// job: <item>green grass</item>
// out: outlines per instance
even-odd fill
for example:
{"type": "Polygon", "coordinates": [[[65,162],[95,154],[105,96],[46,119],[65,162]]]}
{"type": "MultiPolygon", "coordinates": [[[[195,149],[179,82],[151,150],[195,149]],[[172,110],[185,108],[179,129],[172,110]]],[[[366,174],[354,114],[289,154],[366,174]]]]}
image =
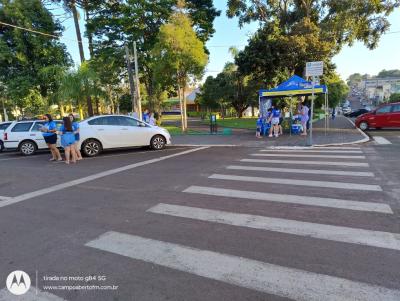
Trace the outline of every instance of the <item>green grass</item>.
{"type": "MultiPolygon", "coordinates": [[[[219,119],[217,120],[217,124],[219,128],[224,127],[229,128],[250,129],[255,129],[256,125],[256,122],[257,118],[255,117],[248,117],[244,118],[231,118],[219,119]]],[[[209,121],[208,121],[203,124],[209,124],[209,121]]]]}
{"type": "Polygon", "coordinates": [[[181,120],[181,115],[162,115],[162,116],[161,120],[164,121],[168,120],[169,121],[177,120],[181,120]]]}
{"type": "MultiPolygon", "coordinates": [[[[161,126],[166,129],[170,132],[171,135],[181,135],[183,134],[181,128],[176,126],[161,126]]],[[[208,132],[204,132],[193,130],[189,128],[186,134],[192,135],[201,134],[205,134],[208,132]]]]}

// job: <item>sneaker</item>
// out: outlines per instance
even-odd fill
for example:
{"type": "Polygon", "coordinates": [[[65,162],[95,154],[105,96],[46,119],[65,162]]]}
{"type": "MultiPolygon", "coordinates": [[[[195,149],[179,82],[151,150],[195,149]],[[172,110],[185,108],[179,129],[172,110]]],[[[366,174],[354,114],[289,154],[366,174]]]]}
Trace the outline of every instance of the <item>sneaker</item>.
{"type": "Polygon", "coordinates": [[[273,137],[272,133],[271,135],[270,133],[269,137],[273,137]]]}

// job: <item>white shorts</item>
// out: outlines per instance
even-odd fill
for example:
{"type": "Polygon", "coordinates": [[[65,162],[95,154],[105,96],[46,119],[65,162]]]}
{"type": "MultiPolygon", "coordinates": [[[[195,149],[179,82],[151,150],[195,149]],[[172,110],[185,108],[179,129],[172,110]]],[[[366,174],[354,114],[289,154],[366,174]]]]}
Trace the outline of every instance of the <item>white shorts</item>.
{"type": "Polygon", "coordinates": [[[273,118],[272,119],[272,125],[278,125],[280,121],[280,118],[279,117],[275,117],[273,118]]]}

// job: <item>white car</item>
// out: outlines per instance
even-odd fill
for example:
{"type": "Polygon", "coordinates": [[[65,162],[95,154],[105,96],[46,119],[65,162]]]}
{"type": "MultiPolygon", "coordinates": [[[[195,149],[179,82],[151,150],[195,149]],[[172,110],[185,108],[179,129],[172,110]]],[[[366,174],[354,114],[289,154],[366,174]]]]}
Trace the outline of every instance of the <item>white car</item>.
{"type": "Polygon", "coordinates": [[[4,148],[3,135],[4,132],[12,122],[1,122],[0,125],[0,152],[2,152],[4,148]]]}
{"type": "MultiPolygon", "coordinates": [[[[159,150],[163,149],[167,144],[171,144],[171,136],[167,130],[157,126],[153,126],[129,116],[119,115],[104,115],[102,116],[95,116],[80,122],[80,140],[78,145],[83,153],[87,156],[95,156],[105,149],[111,149],[142,146],[150,146],[152,149],[159,150]]],[[[44,121],[17,121],[12,122],[3,135],[5,148],[17,150],[23,155],[31,155],[40,149],[47,149],[47,146],[39,129],[43,125],[44,121]]],[[[56,120],[57,128],[62,125],[62,121],[56,120]]],[[[57,141],[57,147],[60,147],[60,138],[57,141]]]]}
{"type": "Polygon", "coordinates": [[[153,126],[132,117],[123,115],[102,115],[100,116],[95,116],[80,122],[80,137],[79,146],[84,155],[89,156],[96,156],[104,149],[108,149],[143,146],[150,146],[152,149],[159,150],[163,149],[167,144],[171,144],[171,134],[165,129],[157,126],[153,126]]]}
{"type": "MultiPolygon", "coordinates": [[[[13,121],[4,132],[2,136],[3,136],[4,147],[7,149],[20,151],[21,154],[26,156],[34,154],[38,149],[46,149],[48,148],[43,137],[42,132],[40,132],[40,128],[42,127],[45,122],[41,120],[25,120],[23,121],[13,121]]],[[[63,121],[55,120],[58,129],[61,125],[63,121]]],[[[60,147],[60,138],[57,141],[57,146],[60,147]]]]}

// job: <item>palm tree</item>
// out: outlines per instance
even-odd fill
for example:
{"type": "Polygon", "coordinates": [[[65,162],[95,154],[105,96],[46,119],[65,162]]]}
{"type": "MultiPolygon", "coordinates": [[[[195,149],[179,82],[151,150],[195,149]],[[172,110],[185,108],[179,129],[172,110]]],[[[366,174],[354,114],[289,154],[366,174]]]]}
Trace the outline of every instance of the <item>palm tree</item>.
{"type": "Polygon", "coordinates": [[[83,106],[84,100],[92,96],[100,96],[104,94],[99,87],[95,84],[98,80],[96,73],[91,69],[90,69],[88,64],[85,61],[77,70],[73,70],[67,73],[64,77],[61,83],[60,92],[63,98],[70,104],[72,113],[74,107],[77,107],[79,111],[80,117],[82,120],[84,117],[83,110],[83,106]]]}

